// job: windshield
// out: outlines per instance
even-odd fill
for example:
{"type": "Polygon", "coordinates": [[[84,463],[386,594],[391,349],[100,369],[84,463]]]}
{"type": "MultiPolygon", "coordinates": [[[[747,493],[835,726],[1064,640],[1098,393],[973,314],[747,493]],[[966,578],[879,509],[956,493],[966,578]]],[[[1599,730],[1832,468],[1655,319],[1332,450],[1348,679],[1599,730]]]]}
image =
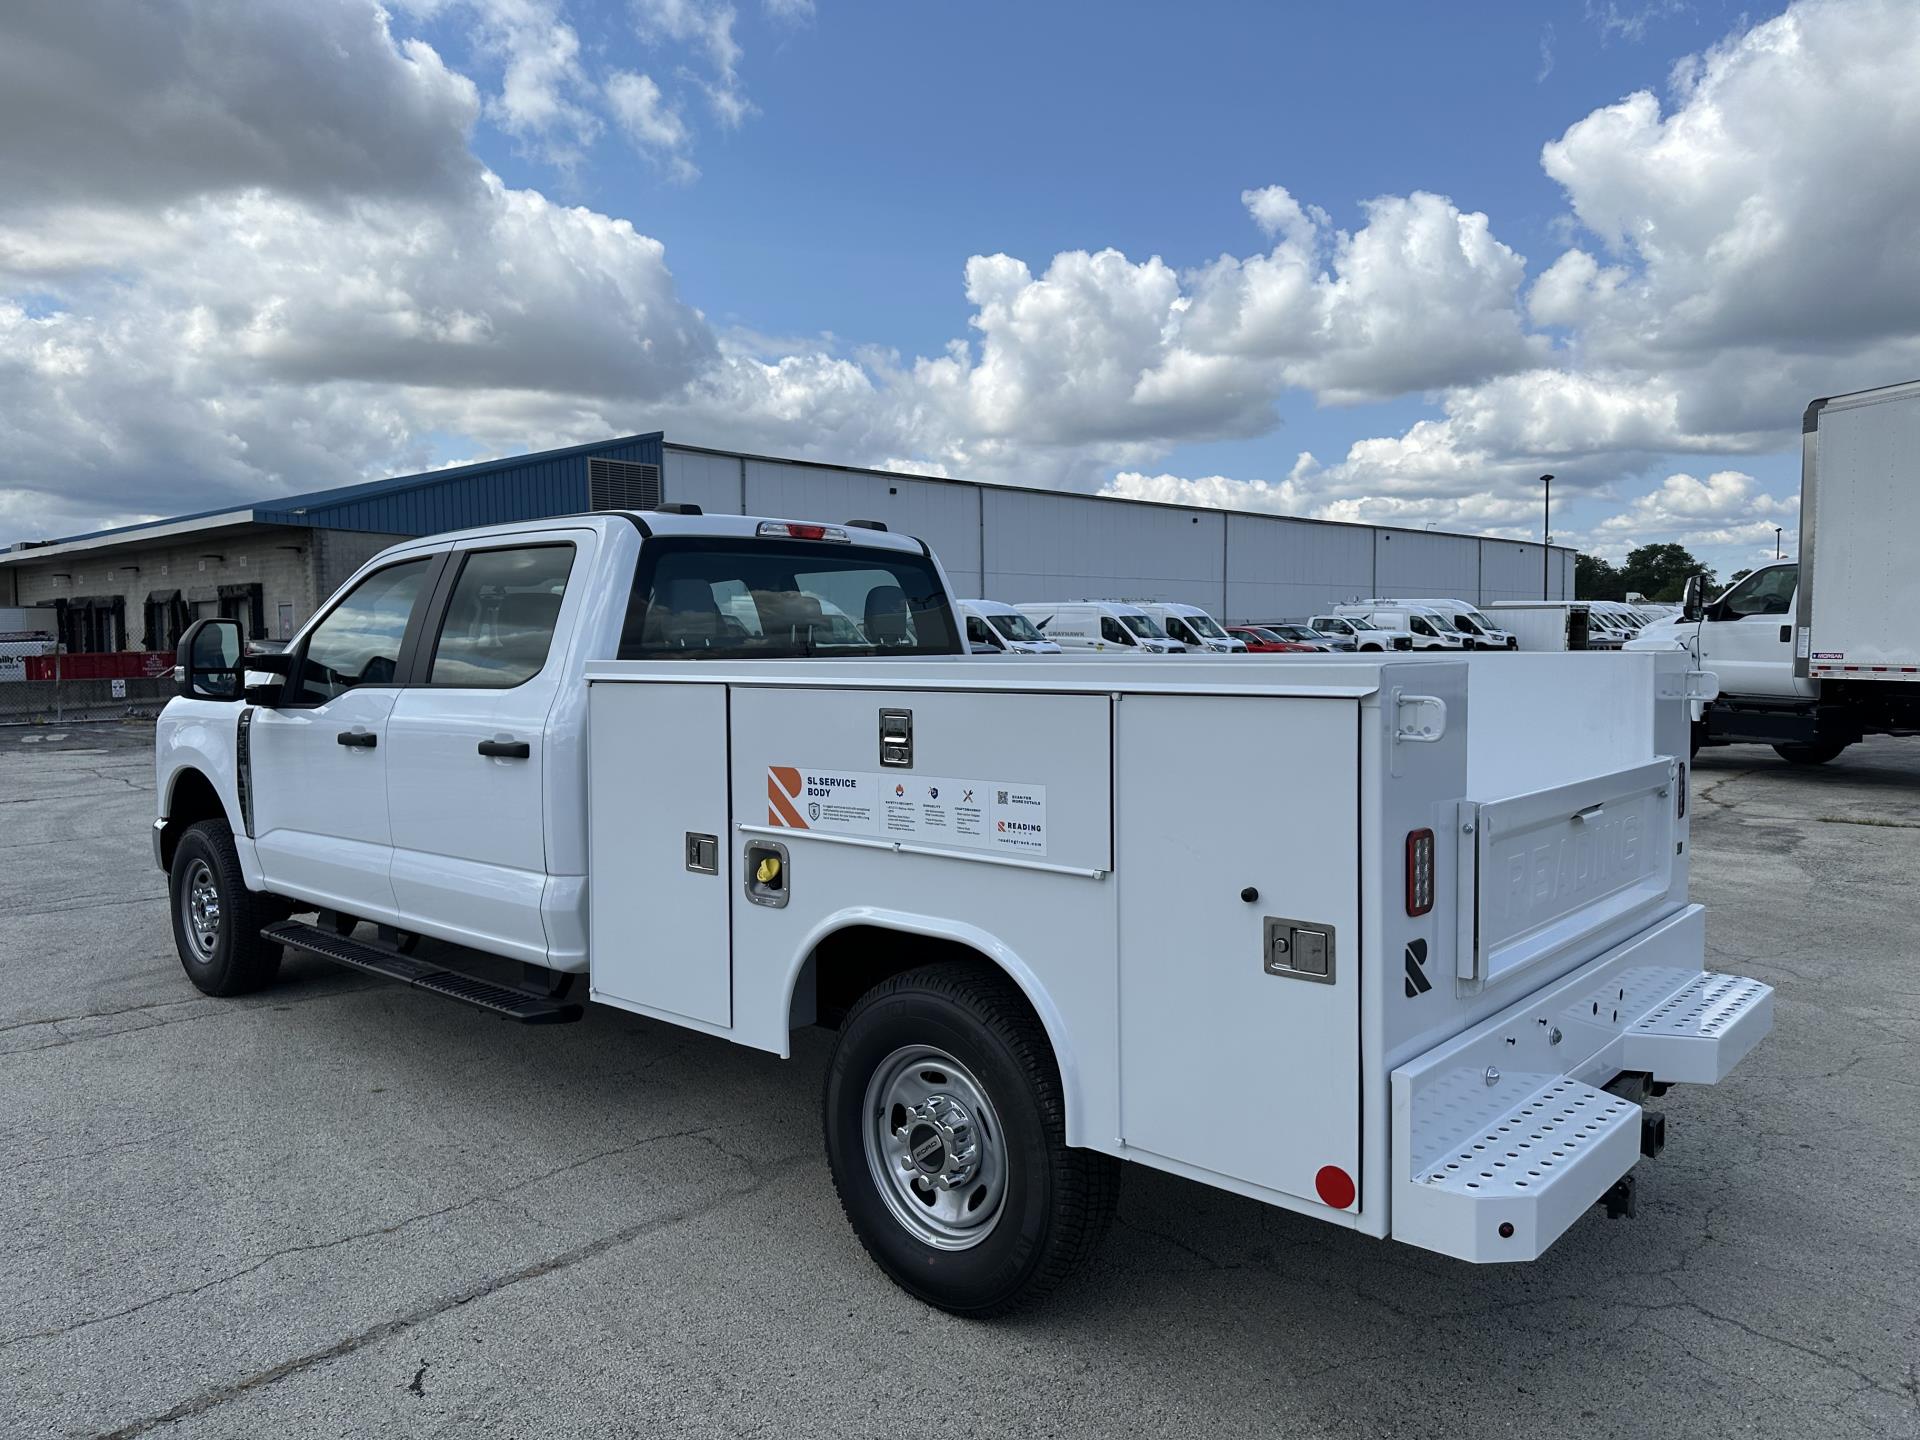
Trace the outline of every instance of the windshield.
{"type": "Polygon", "coordinates": [[[1482,613],[1475,611],[1466,611],[1463,616],[1482,632],[1490,631],[1496,627],[1482,613]]]}
{"type": "Polygon", "coordinates": [[[1016,613],[1006,614],[994,614],[987,617],[995,630],[1010,640],[1029,643],[1041,642],[1045,638],[1025,615],[1016,613]]]}
{"type": "Polygon", "coordinates": [[[1144,614],[1122,613],[1119,617],[1123,624],[1136,635],[1145,639],[1164,640],[1169,638],[1157,623],[1150,617],[1144,614]]]}
{"type": "Polygon", "coordinates": [[[1228,638],[1222,628],[1208,615],[1201,613],[1182,617],[1190,627],[1206,638],[1213,639],[1223,639],[1228,638]]]}

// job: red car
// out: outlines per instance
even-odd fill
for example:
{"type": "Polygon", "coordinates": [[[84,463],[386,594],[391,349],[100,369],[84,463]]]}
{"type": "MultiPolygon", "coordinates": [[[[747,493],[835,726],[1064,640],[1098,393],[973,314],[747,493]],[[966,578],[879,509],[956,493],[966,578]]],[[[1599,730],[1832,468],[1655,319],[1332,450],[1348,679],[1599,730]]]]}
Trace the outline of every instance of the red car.
{"type": "Polygon", "coordinates": [[[1316,653],[1318,647],[1293,641],[1263,627],[1244,625],[1225,627],[1228,634],[1245,642],[1249,653],[1316,653]]]}

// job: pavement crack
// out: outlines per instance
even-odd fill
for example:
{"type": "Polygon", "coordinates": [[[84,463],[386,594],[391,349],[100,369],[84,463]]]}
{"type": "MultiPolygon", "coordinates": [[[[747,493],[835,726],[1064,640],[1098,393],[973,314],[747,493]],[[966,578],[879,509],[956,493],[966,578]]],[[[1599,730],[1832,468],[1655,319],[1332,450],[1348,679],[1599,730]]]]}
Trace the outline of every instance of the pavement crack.
{"type": "MultiPolygon", "coordinates": [[[[742,1201],[758,1190],[765,1178],[756,1176],[746,1184],[705,1201],[623,1227],[551,1256],[455,1291],[346,1337],[329,1346],[279,1363],[231,1384],[211,1389],[162,1413],[139,1419],[100,1435],[97,1440],[129,1440],[178,1421],[193,1418],[320,1365],[413,1330],[454,1309],[565,1270],[642,1239],[742,1201]]],[[[424,1376],[424,1363],[416,1382],[424,1376]]]]}
{"type": "Polygon", "coordinates": [[[131,1306],[69,1324],[0,1339],[0,1351],[37,1340],[59,1338],[143,1312],[155,1306],[192,1297],[253,1274],[287,1257],[325,1251],[364,1240],[392,1236],[413,1226],[485,1204],[495,1202],[538,1183],[598,1161],[669,1140],[696,1137],[714,1126],[701,1126],[646,1136],[622,1145],[608,1147],[522,1179],[500,1189],[398,1220],[392,1223],[320,1241],[284,1247],[252,1263],[194,1285],[156,1295],[131,1306]]]}

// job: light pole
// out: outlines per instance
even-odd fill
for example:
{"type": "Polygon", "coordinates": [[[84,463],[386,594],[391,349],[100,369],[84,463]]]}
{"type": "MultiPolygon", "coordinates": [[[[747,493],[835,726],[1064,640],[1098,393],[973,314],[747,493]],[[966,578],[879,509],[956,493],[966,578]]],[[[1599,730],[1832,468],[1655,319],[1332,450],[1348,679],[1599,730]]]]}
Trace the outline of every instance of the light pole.
{"type": "Polygon", "coordinates": [[[1549,577],[1550,555],[1550,501],[1552,474],[1544,474],[1539,477],[1543,485],[1543,600],[1551,598],[1549,577]]]}
{"type": "Polygon", "coordinates": [[[1782,544],[1781,538],[1783,527],[1776,526],[1776,559],[1783,559],[1782,544]]]}

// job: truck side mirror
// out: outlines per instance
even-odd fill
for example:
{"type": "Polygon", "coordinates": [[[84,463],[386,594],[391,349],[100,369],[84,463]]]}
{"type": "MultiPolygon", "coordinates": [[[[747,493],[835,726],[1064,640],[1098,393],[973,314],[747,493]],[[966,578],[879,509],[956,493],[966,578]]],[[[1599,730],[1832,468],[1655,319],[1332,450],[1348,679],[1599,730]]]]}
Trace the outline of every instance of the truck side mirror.
{"type": "Polygon", "coordinates": [[[209,618],[195,622],[182,636],[177,646],[175,674],[179,694],[185,697],[219,701],[240,700],[243,682],[243,634],[239,621],[227,618],[209,618]]]}
{"type": "Polygon", "coordinates": [[[1687,623],[1699,623],[1704,615],[1704,577],[1698,572],[1688,577],[1683,590],[1682,607],[1682,620],[1687,623]]]}

